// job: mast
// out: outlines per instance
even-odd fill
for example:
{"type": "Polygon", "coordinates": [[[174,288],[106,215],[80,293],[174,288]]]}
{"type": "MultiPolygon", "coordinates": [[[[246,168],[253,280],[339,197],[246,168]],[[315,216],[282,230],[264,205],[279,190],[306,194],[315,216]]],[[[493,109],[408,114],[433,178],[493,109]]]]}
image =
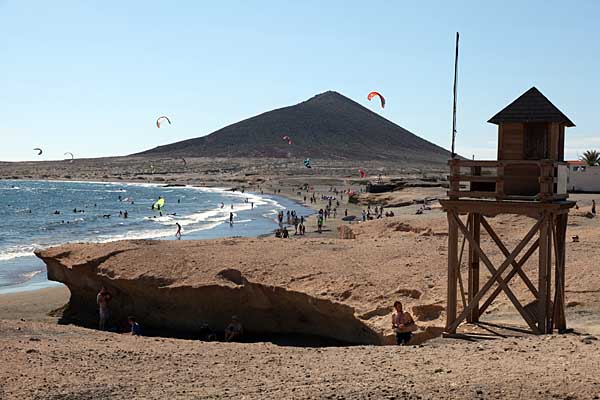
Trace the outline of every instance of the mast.
{"type": "Polygon", "coordinates": [[[453,96],[453,107],[452,130],[451,158],[455,158],[456,155],[455,150],[456,128],[456,119],[457,97],[457,89],[458,67],[459,43],[459,34],[457,31],[456,36],[455,61],[454,66],[454,73],[453,96]]]}

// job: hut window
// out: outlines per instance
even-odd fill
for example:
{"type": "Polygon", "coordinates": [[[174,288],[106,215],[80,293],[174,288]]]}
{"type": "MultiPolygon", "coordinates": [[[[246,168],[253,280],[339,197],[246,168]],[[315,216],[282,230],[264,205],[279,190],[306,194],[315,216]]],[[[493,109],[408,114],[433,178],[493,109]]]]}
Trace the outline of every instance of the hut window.
{"type": "Polygon", "coordinates": [[[539,160],[548,158],[548,135],[547,124],[543,123],[526,123],[524,127],[524,158],[527,160],[539,160]]]}

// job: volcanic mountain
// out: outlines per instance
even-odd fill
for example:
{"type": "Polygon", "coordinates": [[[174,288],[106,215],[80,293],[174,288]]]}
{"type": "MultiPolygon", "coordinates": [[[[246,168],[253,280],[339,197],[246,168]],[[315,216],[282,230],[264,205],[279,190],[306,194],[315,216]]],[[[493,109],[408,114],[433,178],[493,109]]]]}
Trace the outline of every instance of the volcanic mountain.
{"type": "Polygon", "coordinates": [[[334,91],[328,91],[296,105],[270,111],[225,127],[206,136],[182,141],[154,148],[138,154],[158,156],[284,158],[283,157],[340,160],[347,159],[393,161],[412,163],[445,164],[450,155],[448,151],[432,143],[427,141],[373,112],[350,99],[334,91]],[[292,144],[281,138],[285,136],[290,136],[292,144]]]}

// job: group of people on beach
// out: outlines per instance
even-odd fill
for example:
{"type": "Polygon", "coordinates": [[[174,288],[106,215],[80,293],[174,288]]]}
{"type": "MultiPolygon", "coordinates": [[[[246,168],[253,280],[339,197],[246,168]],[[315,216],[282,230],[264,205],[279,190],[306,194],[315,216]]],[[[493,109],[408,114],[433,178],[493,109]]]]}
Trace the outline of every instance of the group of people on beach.
{"type": "MultiPolygon", "coordinates": [[[[128,329],[122,330],[109,325],[112,319],[110,304],[112,300],[112,294],[103,286],[97,295],[96,300],[99,312],[99,329],[105,331],[109,330],[119,332],[125,332],[135,336],[142,336],[142,329],[135,316],[132,315],[128,316],[127,321],[128,329]]],[[[401,345],[408,345],[412,337],[412,333],[418,329],[411,314],[403,310],[403,304],[399,301],[394,301],[394,311],[391,318],[391,325],[396,337],[396,344],[401,345]]],[[[226,327],[223,333],[223,339],[228,342],[242,340],[244,333],[244,328],[238,316],[233,315],[230,322],[226,327]]],[[[200,338],[206,340],[215,340],[218,336],[205,324],[202,328],[202,335],[200,338]]]]}
{"type": "Polygon", "coordinates": [[[306,228],[305,225],[305,216],[298,216],[295,210],[288,210],[284,213],[282,210],[278,212],[277,219],[279,227],[275,232],[275,237],[280,238],[289,238],[289,232],[287,226],[292,224],[294,227],[294,235],[305,235],[306,228]]]}
{"type": "MultiPolygon", "coordinates": [[[[99,330],[109,330],[109,324],[111,320],[110,304],[112,300],[112,296],[106,287],[102,287],[97,295],[96,300],[99,312],[99,330]]],[[[128,332],[132,335],[137,336],[141,336],[141,328],[134,315],[127,318],[128,332]]]]}
{"type": "MultiPolygon", "coordinates": [[[[125,332],[135,336],[142,336],[142,329],[135,316],[131,315],[127,317],[127,328],[119,328],[111,313],[112,294],[103,286],[98,293],[96,297],[96,302],[98,307],[99,317],[99,329],[103,331],[112,331],[121,333],[125,332]],[[112,321],[113,325],[109,325],[112,321]]],[[[223,336],[225,341],[238,341],[243,338],[244,330],[242,323],[235,314],[225,329],[223,336]]],[[[212,340],[216,339],[217,335],[205,325],[203,329],[203,334],[201,339],[212,340]]]]}

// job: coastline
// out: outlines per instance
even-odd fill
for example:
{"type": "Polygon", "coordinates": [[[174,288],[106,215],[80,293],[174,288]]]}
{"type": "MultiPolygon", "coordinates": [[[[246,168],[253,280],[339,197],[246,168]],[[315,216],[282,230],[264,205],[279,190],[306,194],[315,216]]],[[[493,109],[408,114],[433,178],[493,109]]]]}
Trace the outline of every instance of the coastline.
{"type": "MultiPolygon", "coordinates": [[[[68,301],[69,295],[68,289],[60,283],[46,280],[42,283],[34,278],[29,281],[18,285],[10,286],[0,290],[0,319],[14,319],[25,318],[34,321],[46,321],[55,319],[48,316],[49,312],[61,307],[68,301]],[[24,304],[30,305],[21,315],[18,308],[24,304]]],[[[301,207],[312,210],[312,216],[327,203],[318,198],[316,203],[305,204],[302,196],[297,195],[297,188],[289,185],[282,185],[273,190],[264,190],[264,193],[250,191],[246,193],[258,196],[262,196],[273,199],[279,204],[289,203],[301,207]]],[[[342,210],[340,210],[338,217],[325,222],[322,233],[317,233],[316,218],[306,218],[306,237],[321,237],[328,238],[337,237],[337,228],[341,223],[342,210]]],[[[270,238],[277,227],[252,237],[258,238],[270,238]]],[[[131,184],[162,187],[162,183],[154,182],[131,182],[131,184]]],[[[360,207],[352,204],[347,204],[345,202],[340,205],[358,214],[360,207]]],[[[327,186],[315,186],[315,192],[319,193],[326,192],[327,186]]],[[[99,181],[94,183],[113,184],[120,184],[129,182],[99,181]]],[[[229,191],[223,186],[212,186],[205,188],[229,191]]],[[[204,188],[203,187],[186,184],[186,187],[204,188]]],[[[185,240],[210,240],[210,238],[202,239],[182,239],[185,240]]],[[[291,234],[290,240],[300,239],[291,234]]],[[[93,183],[89,181],[76,181],[82,183],[93,183]]],[[[32,179],[21,179],[25,181],[37,181],[32,179]]],[[[63,182],[75,182],[68,180],[62,181],[63,182]]],[[[160,238],[159,240],[172,240],[160,238]]]]}
{"type": "MultiPolygon", "coordinates": [[[[220,220],[204,229],[183,229],[183,240],[201,240],[225,237],[268,237],[276,230],[275,214],[278,209],[294,209],[301,208],[298,214],[307,216],[314,214],[312,210],[296,200],[283,195],[250,191],[243,193],[221,186],[208,187],[178,183],[176,187],[171,184],[168,186],[157,182],[147,183],[133,182],[95,181],[94,184],[104,184],[114,186],[129,185],[149,187],[185,189],[208,193],[224,193],[225,197],[233,196],[239,199],[232,202],[243,202],[244,197],[259,204],[257,211],[247,216],[238,217],[239,225],[234,224],[235,231],[229,232],[229,225],[220,220]]],[[[0,287],[0,294],[33,291],[59,285],[46,280],[45,266],[39,265],[41,271],[27,281],[0,287]]],[[[35,256],[31,254],[12,259],[13,264],[34,265],[38,268],[35,256]]],[[[156,240],[173,240],[171,233],[164,235],[143,237],[144,233],[140,231],[141,239],[156,240]]],[[[88,240],[92,242],[108,242],[131,239],[130,237],[123,237],[119,234],[115,234],[115,239],[109,240],[88,240]]],[[[236,215],[240,213],[247,214],[251,212],[249,204],[242,205],[240,209],[236,206],[236,215]]],[[[62,243],[51,244],[46,247],[81,241],[77,238],[68,238],[62,243]]],[[[40,180],[20,179],[10,179],[19,187],[19,181],[30,182],[40,182],[40,180]]],[[[74,183],[93,183],[86,181],[55,180],[55,182],[74,183]]],[[[191,216],[197,216],[198,212],[203,213],[212,212],[205,211],[192,212],[191,216]]],[[[139,238],[135,232],[133,239],[139,238]]],[[[10,263],[11,259],[5,261],[10,263]]],[[[186,217],[187,213],[181,216],[186,217]]]]}

